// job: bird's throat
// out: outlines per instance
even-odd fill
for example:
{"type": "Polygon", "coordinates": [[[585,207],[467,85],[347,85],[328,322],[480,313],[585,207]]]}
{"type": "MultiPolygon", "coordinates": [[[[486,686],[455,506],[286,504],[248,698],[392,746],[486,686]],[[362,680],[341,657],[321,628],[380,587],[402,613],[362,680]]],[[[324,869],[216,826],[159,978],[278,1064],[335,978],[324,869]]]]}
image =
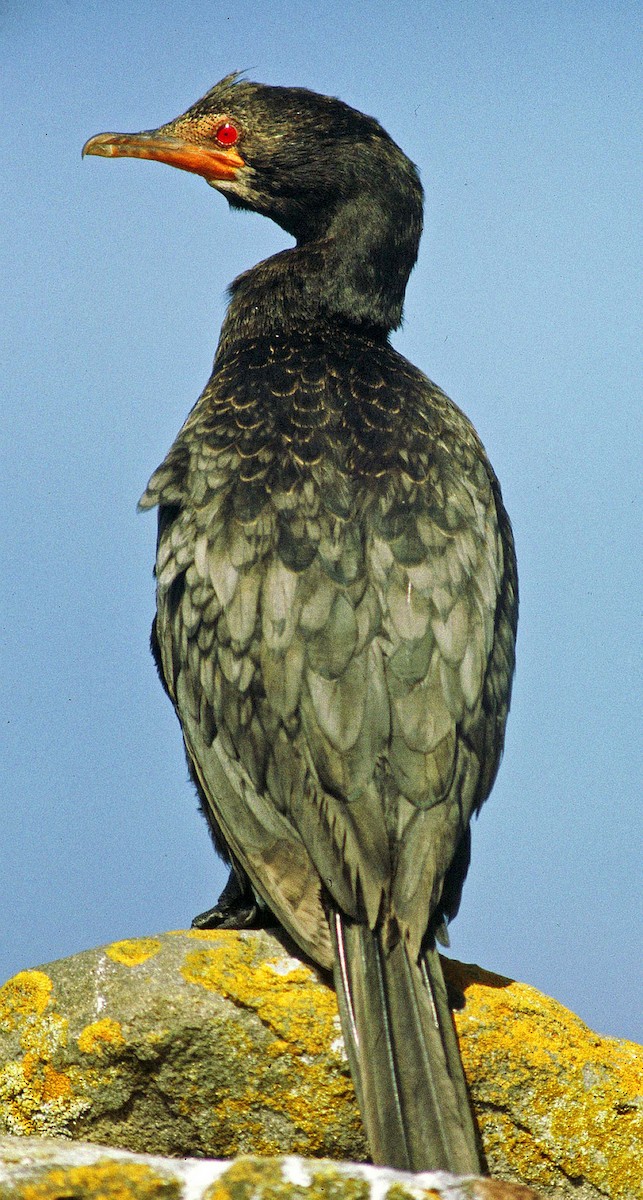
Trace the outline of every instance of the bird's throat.
{"type": "Polygon", "coordinates": [[[237,342],[251,337],[287,334],[294,330],[320,331],[339,323],[383,340],[400,324],[406,283],[416,258],[422,218],[410,222],[384,221],[372,206],[366,212],[345,206],[322,235],[280,253],[262,262],[236,279],[230,289],[231,301],[221,335],[220,354],[237,342]]]}

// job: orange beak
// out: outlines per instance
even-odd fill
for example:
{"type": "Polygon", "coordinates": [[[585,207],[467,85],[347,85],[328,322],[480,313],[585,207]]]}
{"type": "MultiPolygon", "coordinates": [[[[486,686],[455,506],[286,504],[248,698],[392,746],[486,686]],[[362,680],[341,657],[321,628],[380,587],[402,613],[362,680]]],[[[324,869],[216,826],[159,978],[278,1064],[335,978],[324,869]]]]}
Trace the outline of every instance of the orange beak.
{"type": "Polygon", "coordinates": [[[108,157],[132,157],[157,161],[203,176],[207,181],[229,180],[234,178],[239,170],[245,166],[244,160],[233,146],[225,149],[216,146],[204,139],[195,122],[178,120],[155,130],[132,134],[122,133],[103,133],[90,138],[83,147],[82,153],[83,157],[87,154],[108,157]]]}

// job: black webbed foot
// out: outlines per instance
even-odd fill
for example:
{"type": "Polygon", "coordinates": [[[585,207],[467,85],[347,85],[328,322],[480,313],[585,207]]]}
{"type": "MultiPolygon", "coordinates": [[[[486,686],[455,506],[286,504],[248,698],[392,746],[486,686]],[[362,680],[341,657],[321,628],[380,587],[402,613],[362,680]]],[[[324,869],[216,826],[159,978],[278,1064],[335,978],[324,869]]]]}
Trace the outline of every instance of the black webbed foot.
{"type": "Polygon", "coordinates": [[[267,924],[264,917],[255,901],[246,905],[226,906],[219,901],[215,906],[195,916],[191,923],[191,928],[206,929],[231,929],[262,928],[267,924]]]}
{"type": "Polygon", "coordinates": [[[258,902],[248,880],[232,867],[228,880],[215,906],[195,916],[191,927],[201,929],[234,929],[265,928],[274,925],[274,918],[270,910],[258,902]]]}

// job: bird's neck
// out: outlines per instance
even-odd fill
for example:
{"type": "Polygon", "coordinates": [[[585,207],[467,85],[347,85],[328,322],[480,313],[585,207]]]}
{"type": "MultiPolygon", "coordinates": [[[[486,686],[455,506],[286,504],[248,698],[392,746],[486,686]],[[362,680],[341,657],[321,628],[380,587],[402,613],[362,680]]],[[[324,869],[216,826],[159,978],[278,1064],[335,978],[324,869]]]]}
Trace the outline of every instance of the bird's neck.
{"type": "Polygon", "coordinates": [[[236,279],[230,288],[231,300],[221,334],[219,357],[234,349],[235,344],[253,337],[287,335],[295,331],[321,331],[338,323],[383,341],[401,323],[404,294],[409,275],[416,259],[421,227],[421,209],[416,205],[406,211],[395,210],[394,217],[387,216],[368,196],[358,196],[352,204],[346,204],[337,210],[323,231],[262,262],[236,279]]]}

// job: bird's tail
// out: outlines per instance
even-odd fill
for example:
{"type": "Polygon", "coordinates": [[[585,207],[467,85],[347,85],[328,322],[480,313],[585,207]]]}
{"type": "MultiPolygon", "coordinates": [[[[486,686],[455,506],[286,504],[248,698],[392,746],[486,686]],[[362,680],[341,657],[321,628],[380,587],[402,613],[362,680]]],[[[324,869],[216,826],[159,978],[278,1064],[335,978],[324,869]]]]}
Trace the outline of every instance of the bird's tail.
{"type": "Polygon", "coordinates": [[[403,938],[391,950],[385,947],[379,934],[362,925],[352,924],[335,913],[332,922],[336,953],[334,973],[346,1050],[374,1163],[413,1171],[443,1169],[459,1174],[480,1174],[482,1170],[473,1118],[439,956],[436,950],[427,951],[417,963],[411,960],[403,938]]]}

